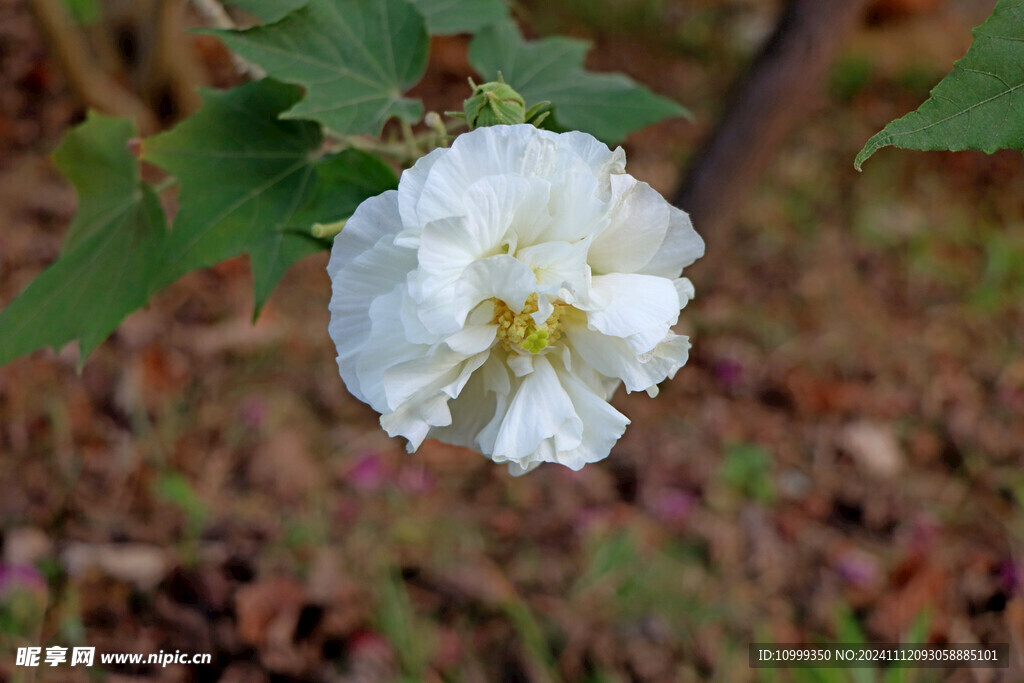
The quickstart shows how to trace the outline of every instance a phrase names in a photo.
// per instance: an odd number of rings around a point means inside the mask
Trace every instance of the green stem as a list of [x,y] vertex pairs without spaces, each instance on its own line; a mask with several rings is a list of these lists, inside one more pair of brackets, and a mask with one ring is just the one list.
[[401,143],[387,142],[365,136],[331,136],[327,151],[333,153],[341,151],[347,148],[353,148],[387,157],[401,164],[406,165],[414,162],[417,157],[410,157],[407,145],[403,142]]
[[330,224],[316,223],[312,226],[311,230],[312,236],[322,239],[327,239],[332,238],[341,232],[347,222],[348,219],[344,219]]
[[414,160],[419,158],[420,154],[420,149],[419,144],[410,123],[403,119],[399,119],[403,138],[409,157]]

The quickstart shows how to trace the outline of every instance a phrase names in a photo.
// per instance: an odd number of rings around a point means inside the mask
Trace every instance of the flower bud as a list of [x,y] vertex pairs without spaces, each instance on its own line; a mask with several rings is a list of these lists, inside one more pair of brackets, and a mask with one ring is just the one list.
[[524,98],[504,81],[500,80],[477,85],[471,83],[474,87],[471,97],[464,101],[464,110],[466,119],[471,129],[487,126],[521,124],[526,122],[526,108]]

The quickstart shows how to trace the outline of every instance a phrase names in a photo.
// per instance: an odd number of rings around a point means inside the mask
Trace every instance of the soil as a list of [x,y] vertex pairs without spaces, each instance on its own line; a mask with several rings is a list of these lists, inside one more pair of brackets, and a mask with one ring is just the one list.
[[[729,231],[707,236],[708,255],[687,271],[699,293],[683,312],[679,329],[694,341],[690,361],[656,398],[620,392],[613,402],[633,423],[607,460],[576,473],[551,464],[519,479],[472,451],[428,441],[412,456],[380,429],[377,414],[345,392],[328,334],[326,254],[309,258],[290,271],[253,327],[250,265],[240,258],[183,278],[126,321],[78,372],[76,349],[37,352],[0,370],[0,680],[17,680],[14,647],[89,645],[101,652],[210,652],[210,665],[108,666],[109,681],[875,681],[875,670],[833,670],[833,678],[749,668],[749,642],[850,642],[1010,643],[1010,669],[907,669],[904,681],[1024,681],[1024,196],[1022,155],[881,151],[857,174],[851,162],[864,141],[888,121],[913,109],[965,50],[991,2],[882,2],[835,67],[817,115],[800,126]],[[778,4],[759,1],[527,2],[520,8],[533,34],[562,31],[595,41],[591,67],[621,70],[693,109],[694,121],[670,120],[633,135],[626,143],[629,171],[670,196],[736,77],[770,27]],[[76,198],[46,156],[82,114],[21,0],[0,3],[0,308],[57,256]],[[435,40],[430,72],[417,91],[434,111],[457,108],[466,91],[465,38]],[[214,38],[190,37],[214,86],[238,79]],[[43,667],[28,680],[86,681],[95,669]]]

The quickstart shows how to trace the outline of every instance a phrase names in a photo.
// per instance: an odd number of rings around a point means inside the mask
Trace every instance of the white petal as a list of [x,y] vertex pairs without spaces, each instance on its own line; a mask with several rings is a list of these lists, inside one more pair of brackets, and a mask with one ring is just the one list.
[[695,297],[696,292],[693,283],[686,277],[674,280],[673,283],[679,296],[681,307],[685,307],[687,303]]
[[346,374],[350,377],[363,394],[361,398],[379,412],[388,412],[389,408],[383,380],[385,372],[393,365],[424,356],[429,352],[429,346],[410,343],[404,336],[404,326],[401,318],[402,286],[397,286],[393,291],[374,300],[368,309],[371,322],[371,333],[361,351],[350,364],[342,366],[342,372],[351,391],[351,384]]
[[335,240],[327,270],[332,280],[331,317],[329,332],[337,347],[339,368],[343,379],[352,394],[361,400],[368,401],[355,372],[355,358],[365,346],[371,334],[370,306],[374,300],[391,291],[406,279],[406,275],[415,265],[415,252],[392,245],[393,235],[401,228],[396,191],[390,191],[363,202]]
[[497,437],[502,426],[507,412],[510,399],[509,392],[492,392],[495,405],[491,418],[476,437],[476,444],[481,453],[493,458],[494,449]]
[[582,440],[583,425],[577,416],[570,399],[563,389],[554,370],[545,357],[536,357],[533,371],[522,380],[510,405],[496,437],[492,457],[497,461],[511,460],[521,461],[534,453],[545,439],[553,438],[565,442],[564,447],[569,447],[574,441],[578,444]]
[[471,260],[499,254],[502,241],[514,221],[534,222],[537,214],[546,214],[549,188],[546,183],[512,176],[490,176],[473,183],[459,195],[465,211],[462,215],[438,219],[426,224],[421,235],[418,255],[421,269],[428,275],[436,273],[441,275],[464,266]]
[[459,276],[463,269],[483,254],[482,250],[475,248],[472,242],[474,237],[467,217],[460,216],[435,220],[425,225],[420,237],[420,244],[417,253],[419,268],[416,274],[416,282],[425,292],[424,296],[430,296],[434,292],[447,286]]
[[490,353],[486,352],[481,352],[469,358],[461,367],[457,376],[450,382],[439,389],[450,398],[457,398],[465,387],[472,375],[490,357]]
[[640,182],[628,175],[611,176],[612,206],[608,228],[595,238],[587,260],[595,273],[634,273],[651,261],[665,240],[669,227],[671,207],[659,193],[645,183]]
[[506,396],[510,394],[512,385],[508,370],[505,364],[500,359],[499,354],[492,352],[492,362],[487,362],[481,368],[486,390],[493,393]]
[[522,354],[514,352],[510,352],[507,356],[506,361],[509,368],[515,377],[520,378],[532,373],[534,369],[533,354]]
[[411,343],[432,345],[438,343],[443,336],[433,332],[426,327],[420,317],[421,311],[421,306],[406,288],[403,294],[401,317],[406,338]]
[[530,314],[532,318],[537,325],[543,325],[550,317],[554,310],[554,306],[549,296],[543,294],[538,297],[537,303],[538,309],[534,313]]
[[416,302],[416,313],[424,327],[432,334],[445,335],[455,333],[461,326],[454,311],[455,285],[467,267],[476,260],[476,255],[463,248],[468,230],[466,217],[457,217],[436,220],[430,223],[423,230],[417,255],[419,266],[409,277],[409,292]]
[[477,437],[494,417],[496,405],[496,394],[487,388],[487,375],[495,370],[488,366],[501,362],[492,357],[478,371],[473,373],[465,387],[459,395],[448,403],[451,416],[451,425],[432,428],[427,436],[455,445],[472,448],[479,448]]
[[528,125],[496,126],[477,129],[470,134],[458,136],[447,153],[439,158],[431,169],[416,208],[418,219],[424,223],[447,217],[466,215],[464,196],[467,188],[482,178],[498,175],[508,176],[523,175],[523,163],[525,148],[537,137],[556,137]]
[[476,446],[480,452],[489,456],[493,453],[495,441],[504,419],[512,393],[513,381],[510,376],[505,362],[499,358],[498,354],[492,354],[479,371],[483,381],[484,390],[494,396],[494,410],[487,422],[477,435],[475,440]]
[[703,239],[696,233],[687,214],[674,207],[670,207],[670,220],[668,232],[663,243],[651,261],[641,268],[637,272],[674,279],[679,277],[683,268],[690,265],[697,259],[704,255],[705,247]]
[[328,270],[329,275],[333,278],[335,274],[359,255],[374,247],[383,236],[396,234],[404,227],[398,209],[398,191],[390,190],[364,201],[346,223],[343,230],[335,238]]
[[650,355],[642,359],[630,349],[623,339],[604,335],[588,329],[582,325],[568,325],[566,329],[566,335],[572,346],[573,352],[579,355],[586,363],[605,376],[622,379],[628,392],[646,390],[671,377],[687,362],[689,343],[685,336],[678,336],[671,332],[654,350]]
[[466,323],[467,326],[472,326],[489,325],[493,323],[495,316],[495,303],[490,300],[486,300],[473,309],[467,318]]
[[589,285],[587,255],[590,244],[590,238],[584,238],[574,243],[560,242],[547,242],[520,249],[516,252],[516,257],[532,269],[537,279],[538,291],[554,294],[564,287],[576,296],[578,292],[585,292]]
[[624,432],[630,421],[605,400],[572,374],[567,372],[560,372],[559,377],[562,386],[571,400],[577,416],[585,426],[581,442],[576,448],[558,450],[553,461],[578,471],[586,464],[596,462],[608,456],[612,448]]
[[588,134],[577,131],[570,131],[559,136],[559,144],[571,148],[584,162],[588,164],[601,183],[605,199],[609,192],[609,176],[624,173],[626,162],[625,153],[621,146],[612,151],[603,143]]
[[437,148],[420,159],[410,168],[403,171],[399,185],[399,209],[403,223],[406,227],[396,238],[396,244],[413,248],[418,247],[420,229],[427,222],[421,220],[415,210],[430,172],[434,165],[444,154],[448,153],[448,148]]
[[465,237],[465,248],[479,257],[497,255],[502,244],[510,244],[504,239],[511,228],[514,233],[516,225],[532,225],[549,220],[548,209],[551,188],[550,184],[542,180],[511,176],[490,176],[474,183],[464,193],[468,233]]
[[497,325],[488,324],[484,325],[468,325],[458,332],[446,338],[445,342],[453,351],[465,355],[474,355],[488,349],[494,343],[497,332]]
[[419,402],[408,402],[404,404],[396,411],[382,415],[380,419],[381,425],[391,437],[403,437],[408,440],[407,451],[411,453],[418,449],[433,427],[443,427],[451,424],[451,414],[447,404],[447,396],[440,394],[436,394]]
[[383,236],[375,247],[362,253],[344,267],[332,274],[332,296],[330,304],[331,318],[328,332],[338,347],[339,355],[344,359],[350,358],[361,349],[369,335],[370,330],[369,305],[376,297],[389,292],[405,279],[407,274],[415,265],[414,251],[391,245],[391,236]]
[[540,461],[535,461],[527,463],[525,465],[512,461],[508,463],[510,475],[514,477],[520,477],[534,470],[542,464]]
[[475,261],[464,271],[453,291],[453,313],[461,325],[469,314],[480,302],[493,297],[505,302],[507,306],[516,313],[522,312],[526,299],[536,290],[536,279],[531,269],[520,261],[510,256],[504,254]]
[[671,280],[648,275],[626,274],[611,274],[593,277],[591,292],[594,309],[587,313],[588,325],[592,329],[605,334],[625,339],[635,354],[648,352],[667,336],[670,327],[677,321],[680,308],[679,297]]
[[414,452],[433,428],[451,426],[452,417],[448,403],[450,399],[458,397],[475,372],[488,358],[489,353],[481,353],[469,358],[439,347],[431,352],[429,356],[408,361],[394,366],[385,373],[384,379],[388,400],[393,410],[381,416],[381,423],[391,436],[403,436],[409,440],[408,451]]
[[421,356],[392,365],[382,376],[389,409],[394,410],[407,401],[415,394],[433,385],[435,394],[442,386],[455,380],[460,366],[467,360],[465,355],[440,347]]
[[607,204],[598,197],[598,181],[582,161],[574,158],[568,168],[562,167],[547,179],[551,186],[547,215],[531,223],[517,222],[515,228],[520,248],[548,242],[560,241],[573,243],[604,230],[609,220]]
[[526,175],[534,175],[549,178],[566,169],[579,167],[579,162],[598,182],[598,196],[606,201],[610,193],[609,176],[623,173],[625,168],[625,153],[620,146],[612,151],[606,145],[587,133],[573,131],[553,136],[537,136],[525,150],[522,173]]

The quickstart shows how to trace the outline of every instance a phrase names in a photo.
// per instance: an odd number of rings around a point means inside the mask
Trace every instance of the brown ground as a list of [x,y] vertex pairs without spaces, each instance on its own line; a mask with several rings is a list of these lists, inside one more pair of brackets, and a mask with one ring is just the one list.
[[[378,428],[375,413],[348,395],[337,375],[327,325],[326,256],[309,258],[287,276],[253,329],[248,264],[241,259],[186,277],[125,323],[76,375],[74,351],[37,353],[0,370],[0,681],[15,674],[11,647],[89,644],[101,652],[211,652],[213,666],[110,670],[112,680],[566,681],[875,681],[874,671],[761,676],[746,665],[749,641],[854,641],[1011,642],[1012,670],[907,671],[906,681],[1014,681],[1024,679],[1024,567],[1024,163],[1017,152],[992,155],[882,151],[857,175],[851,161],[869,134],[916,105],[969,44],[970,30],[992,3],[879,2],[878,22],[857,35],[834,72],[823,114],[800,128],[729,234],[706,235],[710,253],[690,271],[699,295],[682,316],[695,345],[691,361],[654,401],[640,394],[615,399],[634,423],[607,461],[575,473],[550,465],[518,480],[473,452],[428,442],[412,457]],[[774,2],[626,2],[570,0],[556,7],[526,3],[534,30],[563,30],[597,39],[594,66],[622,69],[693,108],[697,122],[671,121],[635,135],[627,146],[631,172],[667,193],[719,107],[727,84],[770,26]],[[0,307],[56,256],[75,198],[44,157],[79,113],[19,1],[0,2]],[[452,107],[463,96],[461,42],[441,43],[424,93],[433,108]],[[79,669],[38,670],[38,680],[87,680]]]

